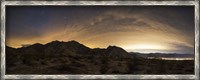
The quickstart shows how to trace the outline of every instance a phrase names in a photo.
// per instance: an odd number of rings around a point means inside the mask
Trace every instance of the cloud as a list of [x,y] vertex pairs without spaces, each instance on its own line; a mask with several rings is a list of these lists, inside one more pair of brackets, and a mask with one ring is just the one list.
[[[13,29],[13,25],[9,25],[8,31],[10,36],[7,39],[7,45],[13,45],[18,46],[22,44],[29,44],[38,42],[42,43],[46,43],[55,40],[64,40],[62,41],[76,40],[90,47],[106,47],[109,45],[116,45],[125,48],[128,46],[143,44],[153,44],[163,46],[165,50],[179,50],[179,52],[187,50],[189,51],[193,48],[194,42],[194,22],[191,17],[194,9],[190,8],[184,8],[186,7],[181,8],[173,7],[173,9],[170,7],[113,7],[107,8],[103,7],[103,8],[98,7],[92,8],[86,8],[86,7],[81,10],[77,8],[76,9],[67,9],[65,13],[65,9],[55,12],[44,11],[47,15],[50,20],[46,21],[37,22],[34,24],[39,26],[33,29],[28,26],[32,24],[26,24],[25,28],[21,27],[18,29],[14,28]],[[14,24],[19,25],[17,26],[24,24],[21,22],[19,22]],[[31,17],[25,16],[23,18],[29,18]],[[100,11],[97,11],[96,8],[100,9]],[[36,20],[41,18],[37,17]],[[191,16],[186,16],[190,14]],[[32,21],[28,21],[29,23]],[[18,31],[13,30],[15,29]]]

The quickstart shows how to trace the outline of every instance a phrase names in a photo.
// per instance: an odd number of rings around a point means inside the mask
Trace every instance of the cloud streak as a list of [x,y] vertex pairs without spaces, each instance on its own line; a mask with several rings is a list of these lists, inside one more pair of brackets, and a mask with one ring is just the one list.
[[[135,51],[139,51],[137,47],[144,45],[144,48],[149,46],[153,49],[147,51],[153,52],[164,51],[182,53],[186,51],[189,53],[193,53],[194,43],[194,14],[193,7],[138,7],[129,6],[125,7],[63,7],[55,12],[52,7],[38,8],[29,7],[30,13],[22,7],[17,8],[16,11],[11,11],[15,8],[10,7],[7,12],[8,16],[12,14],[17,13],[19,16],[14,15],[8,18],[7,29],[8,36],[6,42],[7,45],[15,47],[18,47],[22,44],[32,44],[37,42],[41,43],[45,43],[49,42],[53,40],[59,40],[63,41],[76,40],[92,48],[99,47],[106,47],[109,45],[116,45],[122,47],[127,50]],[[34,19],[28,20],[34,17],[33,13],[37,14]],[[28,15],[22,15],[26,13]],[[41,19],[40,16],[44,16]],[[32,17],[28,16],[32,15]]]

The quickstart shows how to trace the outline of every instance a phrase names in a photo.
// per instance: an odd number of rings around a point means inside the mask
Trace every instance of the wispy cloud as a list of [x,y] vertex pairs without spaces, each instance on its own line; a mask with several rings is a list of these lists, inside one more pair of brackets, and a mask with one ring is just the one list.
[[[13,8],[9,8],[8,12],[10,15],[16,13],[21,17],[13,16],[9,17],[7,29],[8,36],[7,39],[7,45],[11,46],[18,47],[22,44],[29,44],[38,42],[42,43],[46,43],[55,40],[61,40],[65,41],[72,40],[76,40],[90,47],[106,47],[109,45],[116,45],[122,47],[126,49],[132,48],[134,50],[138,49],[130,46],[135,46],[144,44],[148,44],[150,46],[163,46],[156,50],[164,50],[182,52],[186,50],[191,52],[194,47],[194,30],[193,7],[134,7],[128,6],[130,7],[83,7],[85,8],[78,7],[74,8],[70,7],[70,8],[67,7],[60,9],[55,13],[52,8],[47,7],[42,9],[34,8],[32,13],[27,13],[27,10],[21,7],[18,8],[19,11],[11,11]],[[36,13],[36,18],[32,19],[34,17],[28,17],[31,15],[33,16],[33,13]],[[17,19],[21,20],[23,21],[17,21]],[[96,10],[100,8],[100,11]],[[28,15],[24,15],[25,12]],[[43,15],[45,17],[39,17]],[[36,25],[38,27],[32,27]]]

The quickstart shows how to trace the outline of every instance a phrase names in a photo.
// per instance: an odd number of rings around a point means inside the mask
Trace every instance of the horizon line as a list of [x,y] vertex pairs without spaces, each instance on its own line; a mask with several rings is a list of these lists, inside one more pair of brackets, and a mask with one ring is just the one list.
[[[170,52],[163,52],[159,51],[151,52],[146,52],[138,51],[136,50],[140,50],[139,49],[135,49],[136,51],[128,51],[131,50],[135,50],[133,49],[125,49],[122,47],[115,45],[109,45],[106,47],[101,48],[103,47],[96,47],[96,48],[105,49],[109,47],[109,46],[113,46],[121,48],[129,53],[134,53],[147,54],[152,54],[150,53],[155,54],[155,53],[166,54],[194,54],[192,53],[184,53]],[[73,41],[83,45],[91,49],[96,49],[94,48],[92,48],[85,45],[75,40],[64,41],[62,40],[52,40],[54,41],[50,41],[48,42],[43,44],[41,43],[27,44],[21,44],[21,47],[14,47],[6,45],[4,46],[6,46],[17,49],[20,48],[26,47],[37,44],[45,45],[49,43],[57,41],[60,42],[65,42],[65,43],[69,42],[73,42]],[[154,49],[145,49],[147,50],[152,50]],[[140,49],[141,50],[146,50],[144,49]]]

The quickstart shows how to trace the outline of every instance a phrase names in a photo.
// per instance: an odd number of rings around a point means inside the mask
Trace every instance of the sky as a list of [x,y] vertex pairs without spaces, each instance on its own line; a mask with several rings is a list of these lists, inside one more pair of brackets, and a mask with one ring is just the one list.
[[194,7],[192,6],[28,6],[24,7],[20,6],[6,6],[6,45],[11,47],[18,48],[25,44],[29,44],[40,43],[45,44],[57,40],[62,41],[66,41],[75,40],[91,48],[105,48],[110,45],[114,45],[122,48],[129,52],[138,52],[149,53],[153,52],[172,53],[185,53],[194,54]]

